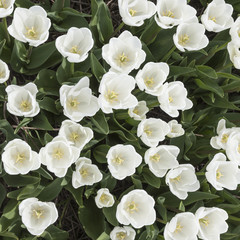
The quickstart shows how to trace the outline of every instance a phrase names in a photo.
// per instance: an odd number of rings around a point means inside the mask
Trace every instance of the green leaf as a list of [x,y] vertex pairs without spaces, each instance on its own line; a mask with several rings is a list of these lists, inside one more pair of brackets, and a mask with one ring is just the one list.
[[38,196],[38,199],[42,201],[51,201],[58,196],[58,195],[62,189],[67,183],[68,182],[64,179],[66,178],[57,178],[52,182],[44,187],[44,188]]
[[59,113],[57,109],[56,108],[55,100],[49,97],[44,97],[40,102],[39,100],[39,104],[40,108],[55,114],[55,115],[59,115]]
[[3,178],[7,185],[8,184],[9,186],[16,187],[21,186],[25,186],[29,184],[34,184],[39,183],[41,179],[38,177],[31,176],[25,175],[10,175],[6,174]]
[[93,150],[93,155],[96,161],[100,163],[107,163],[107,159],[106,156],[110,148],[110,146],[106,145],[100,145],[96,147]]
[[114,226],[118,226],[118,222],[116,218],[116,214],[117,204],[115,201],[115,204],[111,207],[103,208],[103,213],[106,218],[108,222]]
[[29,125],[33,127],[39,128],[43,130],[53,130],[53,128],[49,122],[43,111],[42,111],[35,117],[34,118],[34,119]]
[[81,208],[83,208],[84,207],[83,202],[83,190],[84,190],[82,186],[82,188],[78,188],[78,189],[73,188],[71,183],[70,183],[64,187],[67,190],[72,194],[76,202],[79,206]]
[[110,240],[110,239],[109,235],[104,232],[96,239],[99,240]]
[[26,125],[34,119],[30,118],[24,118],[18,125],[14,132],[14,134],[18,133],[18,132],[22,127]]
[[45,93],[50,95],[59,96],[59,90],[60,86],[57,80],[55,71],[50,70],[46,69],[44,69],[39,72],[34,82],[37,86],[39,90]]
[[215,79],[219,78],[218,77],[216,71],[212,68],[208,66],[202,65],[196,65],[197,73],[200,77],[205,77]]
[[143,172],[143,177],[148,184],[156,188],[160,188],[161,182],[161,178],[157,177],[147,168],[143,168],[142,174]]
[[158,196],[156,207],[155,205],[156,209],[161,216],[164,221],[167,221],[167,210],[164,205],[165,199],[165,198],[160,196],[159,198]]
[[32,1],[28,0],[16,0],[15,3],[16,6],[18,7],[27,8],[27,9],[35,5],[34,4]]
[[2,232],[0,234],[1,237],[5,237],[13,239],[19,240],[19,239],[14,233],[6,231]]
[[94,200],[92,199],[88,199],[85,204],[85,207],[81,208],[79,208],[78,213],[79,219],[86,233],[91,239],[95,240],[103,233],[105,229],[104,225],[104,216],[101,210],[98,208],[97,207]]
[[229,215],[230,214],[234,214],[240,211],[240,204],[220,204],[216,206],[227,211]]
[[0,183],[0,207],[1,207],[3,202],[5,199],[7,192],[4,186]]
[[106,71],[105,70],[100,63],[96,57],[92,52],[90,55],[91,68],[94,75],[99,82],[100,82],[101,79],[103,75]]
[[170,65],[169,68],[170,66],[170,71],[169,76],[173,76],[178,77],[176,76],[184,75],[188,74],[193,73],[197,70],[196,69],[188,67],[174,66]]
[[41,236],[42,237],[47,240],[55,240],[53,239],[61,240],[65,240],[69,239],[69,235],[68,232],[65,231],[60,229],[53,225],[52,225],[48,227]]
[[100,109],[91,119],[92,123],[97,127],[96,131],[98,131],[100,133],[107,135],[109,133],[109,129],[107,121],[105,117],[105,115]]
[[181,201],[178,208],[180,211],[185,212],[185,207],[183,201]]
[[197,192],[192,192],[188,193],[188,198],[185,200],[183,202],[185,206],[189,205],[197,201],[204,200],[214,199],[219,198],[219,196],[214,194],[204,192],[196,191]]
[[34,171],[40,174],[40,175],[47,179],[52,180],[53,180],[53,177],[42,167],[41,167],[38,169]]

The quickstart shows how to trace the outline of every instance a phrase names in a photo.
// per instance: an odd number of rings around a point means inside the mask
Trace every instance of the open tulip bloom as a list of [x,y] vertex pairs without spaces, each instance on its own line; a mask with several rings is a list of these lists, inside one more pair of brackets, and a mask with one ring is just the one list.
[[0,5],[0,18],[3,18],[10,15],[13,12],[15,0],[1,0]]
[[9,69],[7,64],[1,60],[0,61],[0,83],[4,83],[5,82],[9,79],[10,73]]
[[136,233],[134,229],[132,227],[128,226],[124,226],[122,227],[113,227],[115,228],[111,231],[110,236],[111,240],[117,240],[121,239],[128,240],[134,240],[136,235]]

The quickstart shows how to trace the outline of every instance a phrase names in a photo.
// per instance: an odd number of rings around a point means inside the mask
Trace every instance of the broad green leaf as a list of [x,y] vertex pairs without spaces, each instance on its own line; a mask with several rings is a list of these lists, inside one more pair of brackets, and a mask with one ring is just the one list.
[[6,197],[7,192],[5,187],[0,183],[0,208],[2,204]]
[[64,187],[67,190],[72,194],[76,202],[79,206],[81,208],[83,208],[84,207],[83,202],[83,189],[84,191],[83,187],[77,189],[73,188],[71,183],[70,183]]
[[109,129],[107,121],[105,117],[105,114],[100,110],[92,117],[91,118],[92,123],[96,126],[96,131],[98,131],[100,133],[107,135],[109,133]]
[[208,66],[202,65],[196,65],[197,73],[200,77],[205,77],[215,79],[219,78],[218,77],[216,71],[212,68]]
[[97,80],[100,82],[101,79],[103,75],[106,71],[105,70],[100,63],[96,57],[93,53],[90,54],[91,68],[93,73]]
[[33,127],[39,128],[43,130],[53,130],[53,128],[49,122],[46,116],[42,110],[35,118],[34,116],[34,119],[29,125]]
[[229,213],[227,214],[234,214],[238,212],[240,212],[240,204],[220,204],[216,206],[222,209],[223,209]]
[[110,240],[110,239],[109,235],[104,232],[96,239],[99,240]]
[[25,126],[33,120],[32,118],[24,118],[18,125],[14,132],[14,134],[18,133],[18,132],[21,128]]
[[69,235],[68,232],[65,231],[60,229],[53,225],[50,225],[44,232],[41,236],[42,237],[47,240],[55,240],[53,239],[60,240],[67,240],[69,239]]
[[7,185],[8,184],[9,186],[16,187],[21,186],[25,186],[29,184],[34,184],[39,183],[41,179],[38,177],[31,176],[25,175],[10,175],[6,174],[3,178]]
[[143,173],[143,177],[148,184],[156,188],[160,188],[161,182],[161,178],[155,176],[148,168],[144,168],[142,172]]
[[0,232],[0,236],[3,237],[8,237],[6,238],[10,239],[8,238],[13,239],[19,240],[19,239],[14,233],[6,231],[2,232]]
[[16,0],[15,3],[16,6],[18,7],[27,8],[27,9],[35,5],[34,4],[32,1],[28,0]]
[[115,201],[115,204],[111,207],[104,207],[103,209],[103,213],[106,218],[108,222],[114,226],[118,226],[118,222],[116,218],[116,212],[117,204]]
[[106,145],[100,145],[96,147],[93,150],[93,155],[96,161],[100,163],[107,163],[107,159],[106,156],[110,148],[110,146]]
[[52,180],[53,180],[53,177],[42,167],[41,167],[38,169],[34,171],[40,174],[40,175],[47,179]]
[[180,75],[185,76],[187,74],[193,73],[196,72],[196,69],[188,67],[174,66],[170,65],[169,68],[170,66],[170,71],[169,76],[173,76],[177,77],[178,76],[182,76]]
[[59,113],[57,109],[56,110],[56,105],[55,100],[49,97],[44,97],[40,102],[39,100],[39,104],[40,108],[55,114],[55,115],[59,115]]

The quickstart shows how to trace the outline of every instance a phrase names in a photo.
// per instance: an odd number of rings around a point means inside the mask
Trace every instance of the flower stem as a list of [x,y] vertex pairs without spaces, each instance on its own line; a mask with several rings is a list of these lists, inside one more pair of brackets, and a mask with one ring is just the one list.
[[167,222],[166,221],[159,219],[161,218],[156,218],[156,219],[159,223],[166,224]]
[[125,25],[123,21],[115,30],[113,34],[112,35],[113,38],[123,27]]
[[70,65],[70,72],[72,76],[74,73],[74,62],[71,62]]
[[32,52],[33,46],[30,46],[29,44],[29,50],[28,48],[26,59],[27,57],[27,64],[31,63],[30,62],[30,60]]
[[11,39],[9,33],[7,29],[8,28],[7,23],[6,17],[2,19],[4,27],[4,31],[6,36],[7,44],[10,45],[11,41]]

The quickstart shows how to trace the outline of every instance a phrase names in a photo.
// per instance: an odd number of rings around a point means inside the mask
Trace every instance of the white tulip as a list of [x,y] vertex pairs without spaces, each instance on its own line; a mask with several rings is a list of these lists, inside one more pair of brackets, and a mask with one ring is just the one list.
[[122,21],[126,24],[130,26],[140,26],[144,24],[144,20],[147,19],[151,18],[155,13],[156,12],[156,8],[155,4],[149,1],[145,0],[118,0],[118,4],[120,16],[122,17]]
[[56,221],[58,217],[58,212],[56,207],[54,203],[52,202],[42,202],[40,201],[36,198],[27,198],[20,203],[19,208],[19,214],[22,218],[23,223],[31,234],[39,236],[43,233],[45,229]]
[[233,9],[232,5],[228,4],[226,4],[224,0],[214,0],[210,3],[209,3],[207,7],[201,17],[201,21],[205,27],[208,31],[218,32],[222,31],[231,27],[234,21],[232,17]]
[[149,107],[148,109],[146,101],[139,101],[137,105],[135,107],[129,108],[128,112],[129,116],[133,118],[133,119],[137,121],[142,121],[140,120],[146,119],[146,114],[149,110]]
[[115,201],[114,202],[114,198],[113,195],[108,191],[110,190],[106,188],[102,188],[97,191],[97,196],[95,198],[95,202],[98,208],[108,207],[112,207],[113,206]]
[[92,164],[92,161],[89,159],[84,157],[80,157],[76,162],[76,169],[73,173],[72,178],[72,185],[74,188],[78,188],[82,186],[90,185],[94,185],[93,184],[101,181],[103,176],[102,174],[96,165]]
[[123,73],[129,74],[133,69],[138,69],[143,62],[144,62],[146,57],[146,53],[142,50],[142,46],[141,42],[138,37],[134,36],[128,31],[125,31],[120,34],[118,38],[114,37],[110,39],[109,43],[103,46],[102,49],[102,54],[103,58],[111,67],[111,71]]
[[164,239],[167,240],[197,240],[197,236],[199,225],[196,218],[193,213],[189,212],[182,212],[184,213],[179,213],[174,216],[171,220],[171,221],[166,224],[164,231]]
[[160,108],[165,112],[172,117],[178,117],[179,115],[179,110],[183,111],[192,108],[193,104],[191,100],[186,97],[188,93],[183,83],[179,81],[175,81],[175,82],[166,83],[161,87],[161,91],[158,97],[158,100],[160,104]]
[[204,48],[208,45],[209,41],[206,35],[205,34],[205,29],[203,25],[202,24],[193,22],[194,23],[181,23],[177,28],[176,32],[173,36],[173,40],[175,45],[180,51],[185,52],[185,50],[192,51],[199,50]]
[[106,156],[107,157],[108,167],[113,177],[119,180],[121,180],[125,178],[134,174],[136,170],[137,167],[141,164],[142,160],[142,159],[141,155],[136,152],[135,148],[131,145],[126,145],[118,144],[110,148]]
[[53,138],[51,142],[47,143],[47,145],[46,146],[41,148],[39,153],[42,164],[46,165],[48,170],[53,173],[58,177],[64,177],[66,174],[68,169],[77,159],[79,157],[80,151],[79,149],[70,145],[69,141],[65,138],[61,136],[56,136],[58,137]]
[[47,41],[49,34],[49,29],[51,25],[51,22],[49,18],[47,18],[47,13],[42,7],[38,6],[33,6],[29,8],[29,9],[17,7],[14,12],[12,24],[8,27],[8,31],[11,36],[20,41],[25,43],[28,42],[30,46],[32,46],[36,47]]
[[[9,69],[7,64],[1,60],[0,61],[0,83],[4,83],[5,82],[9,79],[10,73]],[[1,12],[1,7],[0,10]]]
[[156,213],[154,208],[155,202],[153,198],[144,190],[140,190],[136,189],[131,191],[127,194],[123,196],[120,202],[117,207],[116,216],[118,222],[122,224],[127,225],[131,224],[134,228],[140,228],[144,226],[153,224],[155,222],[156,218]]
[[218,123],[217,128],[216,130],[218,135],[211,138],[210,143],[213,148],[218,149],[226,149],[226,145],[228,141],[229,135],[235,130],[232,128],[226,128],[226,121],[224,119],[220,119]]
[[32,117],[36,116],[39,112],[40,110],[39,105],[36,100],[36,95],[38,91],[37,86],[33,83],[29,83],[23,86],[11,85],[9,85],[6,89],[6,90],[8,97],[7,110],[12,114],[17,116]]
[[146,151],[145,154],[144,159],[150,170],[155,176],[159,177],[163,177],[169,169],[171,169],[178,166],[179,164],[177,160],[177,157],[180,151],[181,150],[177,147],[172,145],[159,145],[161,146],[151,148]]
[[81,125],[70,120],[64,120],[59,130],[59,136],[63,136],[64,137],[69,141],[70,145],[77,147],[80,150],[82,150],[85,145],[93,138],[93,131],[88,127],[84,127]]
[[58,37],[55,42],[57,50],[64,56],[62,57],[66,57],[69,62],[72,62],[77,63],[82,62],[88,57],[88,53],[92,48],[94,44],[94,43],[91,31],[87,28],[81,28],[71,27],[70,29],[69,27],[67,34]]
[[239,128],[236,128],[229,136],[226,147],[226,154],[229,160],[230,160],[237,163],[239,166],[240,164],[240,132]]
[[200,187],[200,184],[196,176],[194,167],[190,164],[181,164],[177,167],[172,169],[167,173],[166,178],[166,184],[169,185],[170,191],[176,196],[180,199],[185,200],[188,196],[188,192],[193,192],[197,191]]
[[208,208],[204,207],[200,207],[196,212],[195,215],[199,224],[199,229],[198,236],[200,239],[209,240],[220,240],[220,234],[227,232],[228,228],[228,224],[226,222],[227,218],[228,220],[228,215],[226,211],[222,209],[215,207]]
[[198,21],[196,15],[197,11],[192,7],[189,5],[187,5],[187,0],[160,0],[162,1],[157,1],[157,15],[155,16],[155,20],[156,22],[160,27],[165,29],[170,28],[184,22],[196,22]]
[[10,15],[13,12],[15,0],[0,0],[0,18],[3,18]]
[[92,91],[89,87],[89,78],[87,77],[83,77],[83,78],[79,80],[79,82],[75,85],[74,86],[62,85],[60,89],[60,102],[64,109],[63,111],[64,115],[71,119],[73,121],[78,122],[82,120],[85,116],[94,116],[99,109],[97,97],[96,97],[92,95]]
[[138,86],[141,91],[145,90],[145,92],[152,95],[157,96],[161,93],[160,92],[161,87],[166,80],[169,73],[169,67],[167,63],[159,62],[160,63],[149,62],[142,68],[144,69],[139,70],[135,78]]
[[232,25],[229,32],[231,36],[232,40],[232,42],[233,42],[237,45],[239,45],[240,43],[240,17],[238,17]]
[[236,69],[240,69],[240,42],[236,42],[232,41],[228,43],[227,48],[229,55],[231,61]]
[[150,119],[146,119],[142,120],[138,126],[137,131],[137,136],[141,138],[142,142],[146,144],[147,146],[151,147],[155,147],[158,145],[159,141],[163,141],[164,140],[166,135],[170,132],[170,128],[168,124],[164,121],[160,119],[152,118],[148,118]]
[[41,165],[39,156],[36,152],[31,150],[31,147],[24,141],[19,139],[15,139],[11,141],[5,146],[4,151],[2,155],[2,161],[6,172],[11,175],[23,174],[27,174],[30,170],[31,171],[35,170],[41,167],[39,166]]
[[240,182],[240,171],[236,162],[230,161],[226,161],[226,157],[223,153],[219,153],[215,155],[211,161],[207,166],[206,171],[207,171],[205,174],[208,182],[217,190],[223,190],[223,188],[225,188],[231,190],[236,190],[237,187]]
[[185,134],[185,130],[183,129],[181,124],[176,121],[178,120],[172,120],[168,122],[168,124],[171,130],[170,131],[167,135],[169,138],[175,138],[181,136]]
[[128,226],[118,227],[119,226],[115,227],[114,228],[110,233],[110,239],[113,240],[134,240],[136,235],[136,234],[135,230],[131,227]]
[[111,72],[107,72],[109,73],[104,74],[100,83],[99,90],[100,94],[98,99],[99,105],[103,112],[106,113],[112,113],[114,108],[115,109],[127,109],[136,106],[138,102],[136,97],[135,96],[131,94],[131,92],[135,87],[135,81],[133,77],[126,74],[119,74]]

